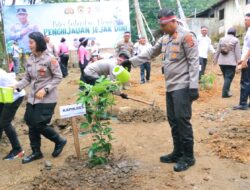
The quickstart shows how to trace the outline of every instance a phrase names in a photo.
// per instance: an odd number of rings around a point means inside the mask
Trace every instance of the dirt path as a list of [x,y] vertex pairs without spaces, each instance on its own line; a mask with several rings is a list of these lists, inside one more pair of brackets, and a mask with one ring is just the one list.
[[[239,91],[239,75],[237,75],[232,88],[234,96],[229,99],[221,99],[220,94],[220,88],[211,95],[203,93],[200,101],[194,103],[193,121],[195,138],[195,151],[197,164],[188,171],[181,173],[174,173],[172,164],[163,164],[159,162],[159,157],[164,154],[172,151],[172,143],[169,126],[167,122],[141,123],[131,123],[123,124],[114,120],[112,123],[116,139],[114,142],[114,157],[117,158],[122,155],[127,159],[136,162],[137,166],[133,173],[122,186],[112,186],[113,181],[110,181],[110,186],[89,187],[88,189],[127,189],[150,190],[212,190],[240,190],[249,189],[250,183],[250,122],[249,115],[250,111],[232,111],[230,108],[238,103]],[[20,160],[8,161],[4,161],[0,160],[0,190],[33,189],[32,183],[37,175],[41,179],[41,169],[44,173],[44,160],[52,162],[52,170],[42,174],[50,176],[50,172],[54,172],[58,171],[63,172],[60,168],[66,165],[65,161],[69,156],[74,154],[73,137],[69,131],[65,130],[60,132],[67,136],[68,142],[64,152],[59,158],[53,159],[50,155],[53,149],[54,144],[43,138],[42,148],[45,158],[27,165],[22,165]],[[139,69],[133,69],[132,88],[125,93],[135,97],[140,97],[146,100],[151,101],[155,100],[158,106],[165,111],[165,84],[159,66],[154,66],[152,73],[152,79],[150,83],[143,85],[139,85]],[[72,69],[69,76],[60,86],[60,99],[57,105],[63,105],[74,102],[77,90],[78,70]],[[29,142],[27,134],[27,127],[21,122],[25,106],[24,104],[19,111],[15,121],[19,136],[24,149],[26,153],[30,153]],[[146,106],[135,102],[124,100],[118,98],[117,103],[120,107],[124,106],[134,108],[142,108]],[[85,136],[80,139],[82,148],[90,144],[90,137]],[[3,157],[8,151],[10,147],[0,144],[0,156]],[[220,86],[222,82],[221,76],[217,76],[217,85]],[[53,189],[71,189],[66,186],[59,187],[55,185]],[[57,110],[54,119],[59,118]],[[84,189],[82,188],[76,188],[72,185],[72,189]],[[118,182],[123,181],[123,178],[119,178]]]

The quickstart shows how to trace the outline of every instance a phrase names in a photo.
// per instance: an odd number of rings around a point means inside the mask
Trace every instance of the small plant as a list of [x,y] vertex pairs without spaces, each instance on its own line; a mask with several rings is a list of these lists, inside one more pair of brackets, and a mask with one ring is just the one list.
[[200,82],[201,90],[209,90],[213,88],[216,77],[214,74],[205,74],[207,75],[203,75],[201,78]]
[[[119,89],[118,85],[104,77],[101,77],[94,86],[81,82],[80,86],[84,89],[79,93],[78,103],[84,104],[86,108],[86,114],[85,116],[87,121],[81,124],[81,128],[87,129],[85,133],[88,133],[92,135],[93,142],[91,146],[88,150],[88,155],[90,160],[90,164],[93,166],[105,164],[108,162],[108,157],[111,151],[112,146],[110,142],[113,140],[112,133],[112,129],[109,122],[102,120],[103,115],[107,113],[107,109],[115,103],[112,93]],[[105,116],[108,117],[110,116]]]

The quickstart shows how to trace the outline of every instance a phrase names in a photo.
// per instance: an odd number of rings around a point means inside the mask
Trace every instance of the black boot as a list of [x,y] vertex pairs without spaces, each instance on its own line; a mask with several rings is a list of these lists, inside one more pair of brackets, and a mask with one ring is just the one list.
[[178,161],[183,155],[183,150],[181,144],[179,142],[178,143],[176,139],[174,139],[175,143],[174,141],[174,149],[172,153],[165,155],[160,157],[160,162],[165,163],[174,163],[178,162]]
[[165,163],[174,163],[178,162],[178,161],[182,156],[183,154],[180,152],[173,151],[173,152],[167,155],[161,156],[160,158],[160,162]]
[[53,152],[52,155],[54,157],[55,157],[59,156],[67,142],[67,140],[61,137],[60,136],[52,127],[53,126],[45,125],[47,126],[40,127],[40,133],[44,136],[50,140],[55,143],[55,147]]
[[181,158],[180,158],[174,167],[174,171],[179,172],[187,170],[187,169],[195,164],[195,159],[194,157],[192,158],[184,156]]
[[174,171],[179,172],[187,170],[188,168],[194,165],[196,160],[195,160],[193,152],[193,143],[189,142],[191,143],[186,143],[184,146],[184,154],[178,161],[174,167]]
[[181,158],[183,155],[183,148],[181,144],[180,138],[179,138],[178,134],[176,134],[173,130],[172,128],[172,133],[173,143],[174,149],[172,153],[165,155],[160,157],[160,162],[165,163],[176,163],[180,157]]
[[33,150],[32,154],[24,158],[22,161],[23,164],[29,163],[35,160],[37,160],[43,158],[43,155],[41,151],[39,150],[41,149],[33,149]]
[[55,142],[55,147],[53,152],[52,155],[54,157],[56,157],[60,155],[60,154],[63,150],[63,149],[67,142],[67,140],[60,137],[60,141],[56,143]]

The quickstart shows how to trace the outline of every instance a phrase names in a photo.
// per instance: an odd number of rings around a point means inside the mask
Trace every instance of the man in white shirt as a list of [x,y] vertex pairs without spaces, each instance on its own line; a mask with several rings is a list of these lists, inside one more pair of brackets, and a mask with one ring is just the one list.
[[212,45],[211,40],[208,36],[208,28],[206,26],[202,26],[201,29],[201,35],[198,36],[198,42],[199,56],[200,68],[200,72],[199,79],[201,79],[201,76],[204,75],[206,69],[208,54],[209,49],[214,55],[215,51],[215,50]]
[[[149,62],[147,62],[143,64],[140,67],[141,80],[141,84],[145,84],[143,83],[148,82],[150,81],[150,78],[151,66]],[[149,49],[153,46],[149,43],[147,43],[145,37],[140,37],[139,39],[139,43],[137,49],[137,55],[139,55],[148,49]],[[146,71],[146,82],[145,79],[145,69]]]

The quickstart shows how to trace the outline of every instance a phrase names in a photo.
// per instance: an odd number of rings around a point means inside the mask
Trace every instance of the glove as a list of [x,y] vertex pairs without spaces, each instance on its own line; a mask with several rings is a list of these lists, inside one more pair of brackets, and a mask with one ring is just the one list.
[[124,99],[128,99],[128,95],[124,93],[121,93],[120,96]]
[[131,67],[132,63],[128,60],[126,60],[122,62],[121,65],[130,72],[131,71]]
[[198,89],[189,89],[190,100],[193,101],[197,100],[199,97],[199,93]]

